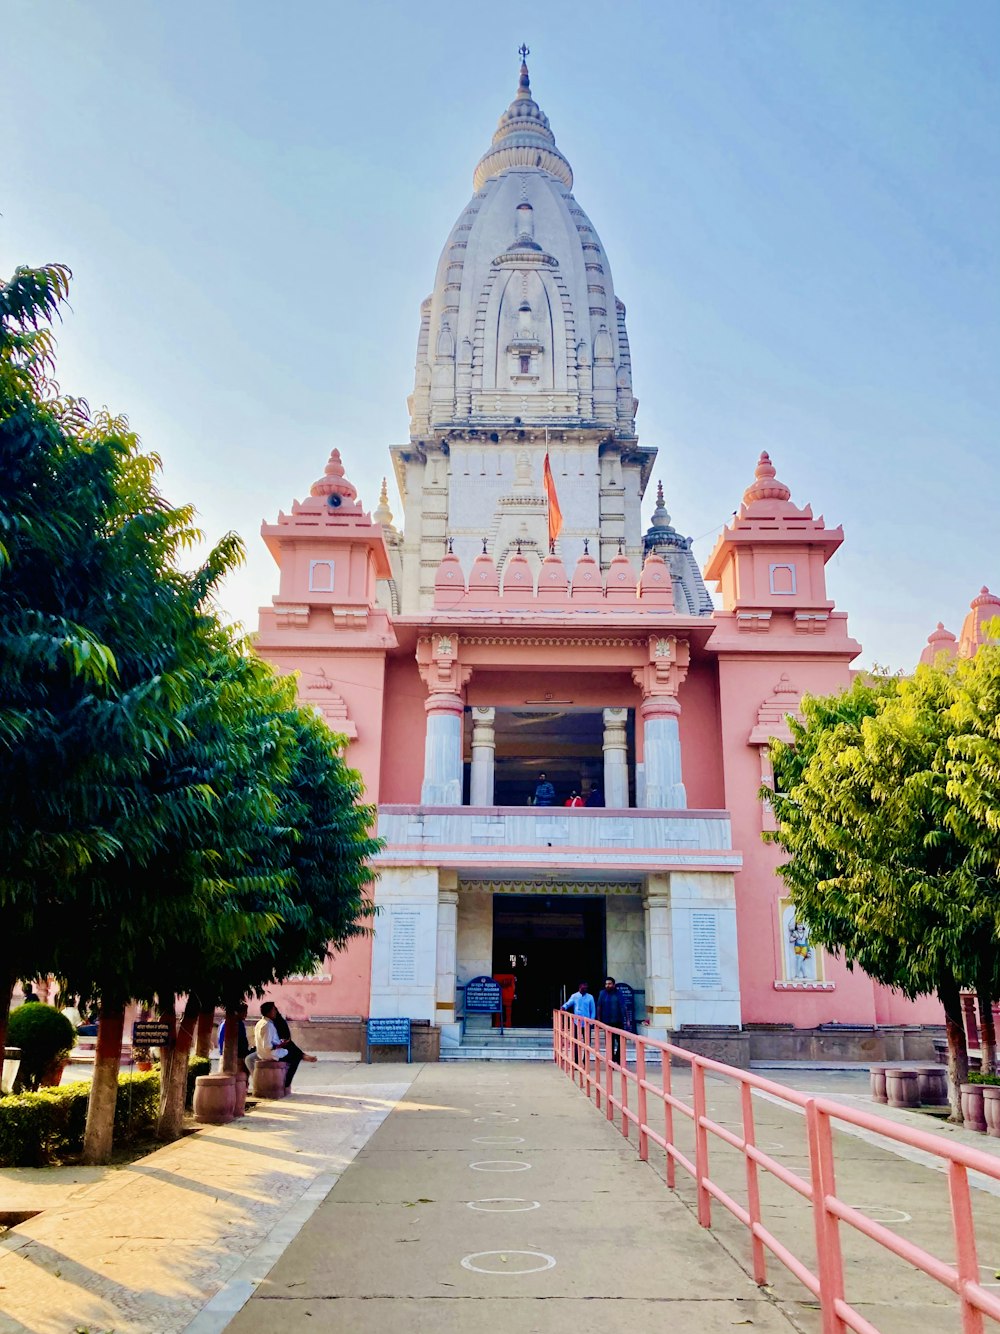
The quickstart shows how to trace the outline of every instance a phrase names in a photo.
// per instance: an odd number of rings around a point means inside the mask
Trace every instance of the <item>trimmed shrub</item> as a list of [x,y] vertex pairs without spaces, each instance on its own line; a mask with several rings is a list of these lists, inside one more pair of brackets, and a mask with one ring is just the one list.
[[[0,1098],[0,1167],[17,1166],[41,1167],[82,1152],[90,1082],[80,1081],[52,1088]],[[114,1143],[116,1150],[152,1135],[156,1126],[159,1107],[159,1071],[120,1075],[115,1114]],[[210,1071],[210,1060],[195,1057],[191,1062],[188,1078],[189,1099],[193,1097],[194,1078]]]
[[76,1041],[76,1033],[70,1021],[55,1008],[38,1002],[20,1005],[10,1013],[6,1043],[21,1050],[21,1062],[17,1077],[16,1090],[36,1090],[57,1064],[67,1058]]
[[1000,1086],[1000,1075],[982,1072],[973,1072],[968,1075],[967,1082],[971,1084],[975,1084],[989,1086]]

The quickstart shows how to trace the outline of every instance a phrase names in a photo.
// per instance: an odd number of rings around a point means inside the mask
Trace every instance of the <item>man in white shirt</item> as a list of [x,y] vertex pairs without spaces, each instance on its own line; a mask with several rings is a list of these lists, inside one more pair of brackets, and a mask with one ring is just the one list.
[[261,1007],[261,1017],[254,1029],[254,1042],[258,1060],[286,1060],[288,1055],[287,1048],[282,1044],[271,1015],[275,1007],[273,1002],[265,1002]]

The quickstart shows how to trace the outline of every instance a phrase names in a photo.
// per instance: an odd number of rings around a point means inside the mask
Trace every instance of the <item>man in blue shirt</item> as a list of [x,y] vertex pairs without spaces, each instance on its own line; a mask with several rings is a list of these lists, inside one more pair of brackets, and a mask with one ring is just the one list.
[[588,983],[581,981],[576,992],[572,994],[561,1008],[575,1015],[578,1021],[573,1026],[575,1034],[573,1059],[576,1064],[582,1064],[581,1057],[586,1060],[586,1045],[588,1033],[587,1020],[593,1020],[596,1016],[594,997],[588,993]]
[[546,775],[543,771],[539,776],[535,791],[533,804],[537,806],[550,807],[555,804],[555,791],[552,783],[547,780]]

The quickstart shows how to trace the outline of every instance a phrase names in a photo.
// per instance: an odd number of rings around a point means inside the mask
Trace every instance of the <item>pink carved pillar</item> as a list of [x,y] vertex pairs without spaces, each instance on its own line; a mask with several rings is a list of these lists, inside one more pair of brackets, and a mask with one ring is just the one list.
[[651,636],[649,642],[649,659],[646,665],[633,673],[633,678],[642,691],[642,701],[639,712],[643,735],[644,785],[642,804],[647,809],[686,809],[686,793],[683,782],[679,726],[681,707],[677,697],[680,686],[686,677],[689,661],[689,645],[672,637]]

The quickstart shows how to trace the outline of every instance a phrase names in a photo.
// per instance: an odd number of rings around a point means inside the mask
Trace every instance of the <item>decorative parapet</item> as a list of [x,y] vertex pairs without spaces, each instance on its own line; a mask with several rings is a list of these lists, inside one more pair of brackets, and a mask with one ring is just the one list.
[[635,874],[673,869],[736,872],[742,866],[742,856],[732,848],[730,818],[726,811],[596,811],[591,809],[503,807],[441,807],[394,805],[378,807],[378,833],[387,845],[375,860],[376,866],[429,865],[494,872],[523,867],[550,868],[568,876],[571,870],[607,870]]

